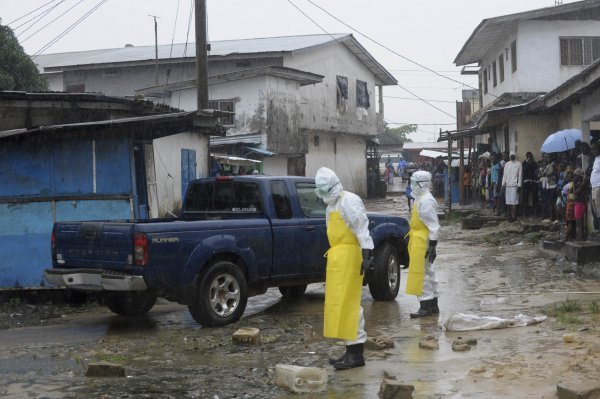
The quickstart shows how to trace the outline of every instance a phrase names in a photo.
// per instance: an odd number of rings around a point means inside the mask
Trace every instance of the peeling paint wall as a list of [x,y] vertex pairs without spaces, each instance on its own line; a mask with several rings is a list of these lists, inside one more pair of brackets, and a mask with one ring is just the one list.
[[[315,85],[300,87],[301,102],[304,106],[304,127],[308,129],[372,136],[377,134],[377,123],[375,78],[372,72],[355,56],[345,47],[345,46],[336,43],[293,55],[285,56],[284,61],[284,66],[319,74],[324,76],[323,82]],[[337,75],[348,77],[348,110],[344,113],[340,113],[337,108],[337,86],[336,79]],[[366,81],[370,100],[370,106],[368,110],[356,106],[356,80]]]
[[353,192],[365,199],[367,195],[366,178],[366,146],[364,138],[355,136],[337,135],[312,131],[307,134],[308,138],[308,153],[306,156],[306,176],[314,177],[318,168],[325,166],[335,171],[346,190]]
[[181,167],[181,149],[186,149],[195,150],[196,154],[196,178],[208,176],[208,140],[207,136],[195,133],[183,133],[154,140],[154,159],[157,182],[158,212],[159,216],[172,216],[172,214],[178,214],[181,210],[183,196],[181,178],[182,174]]

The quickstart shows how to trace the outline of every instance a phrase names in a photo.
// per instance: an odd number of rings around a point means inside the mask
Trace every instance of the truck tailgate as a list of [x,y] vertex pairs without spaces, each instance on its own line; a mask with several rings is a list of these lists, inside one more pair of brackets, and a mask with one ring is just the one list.
[[98,268],[118,271],[129,269],[133,266],[133,252],[134,244],[133,223],[95,222],[61,222],[54,225],[55,254],[54,267],[65,268],[84,268],[91,269]]

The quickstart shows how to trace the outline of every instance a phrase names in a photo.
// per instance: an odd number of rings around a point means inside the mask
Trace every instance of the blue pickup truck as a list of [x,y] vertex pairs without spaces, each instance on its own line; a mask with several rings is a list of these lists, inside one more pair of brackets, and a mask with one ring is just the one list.
[[[240,320],[249,296],[264,294],[269,287],[278,287],[283,297],[291,299],[304,294],[307,284],[324,281],[326,260],[324,255],[328,248],[325,220],[325,204],[316,197],[314,180],[306,177],[238,176],[197,179],[189,184],[183,205],[181,217],[168,219],[78,222],[58,222],[54,224],[51,243],[52,268],[45,270],[46,279],[51,283],[75,290],[100,293],[104,304],[112,311],[123,316],[137,316],[150,311],[158,296],[187,305],[193,318],[203,326],[220,326]],[[400,283],[400,269],[408,264],[405,236],[409,228],[405,218],[375,213],[369,213],[369,228],[375,244],[373,265],[366,275],[370,293],[375,300],[390,301],[396,298]]]

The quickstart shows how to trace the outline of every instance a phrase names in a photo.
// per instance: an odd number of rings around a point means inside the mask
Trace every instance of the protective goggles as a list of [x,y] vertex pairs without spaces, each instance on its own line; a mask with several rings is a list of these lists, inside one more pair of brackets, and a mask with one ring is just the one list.
[[316,187],[315,190],[316,195],[320,198],[321,198],[325,197],[329,195],[331,191],[338,183],[335,183],[334,185],[330,187],[324,186]]

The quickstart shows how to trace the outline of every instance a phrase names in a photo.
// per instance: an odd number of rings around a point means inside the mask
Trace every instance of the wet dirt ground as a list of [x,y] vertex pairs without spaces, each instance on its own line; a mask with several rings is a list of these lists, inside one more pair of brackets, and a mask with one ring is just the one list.
[[[557,382],[574,383],[600,380],[600,281],[577,277],[560,252],[544,251],[539,244],[520,239],[518,224],[502,223],[498,226],[475,231],[461,230],[459,222],[443,222],[436,263],[441,285],[440,316],[411,320],[408,314],[418,307],[417,298],[403,294],[406,272],[402,273],[401,293],[394,302],[374,302],[365,286],[363,297],[367,333],[372,337],[381,336],[393,342],[394,347],[383,350],[366,349],[367,366],[346,371],[334,371],[327,357],[343,353],[343,343],[322,337],[324,285],[312,284],[300,302],[283,302],[277,289],[271,289],[264,295],[250,299],[245,315],[238,323],[220,328],[203,328],[194,322],[185,307],[162,301],[144,317],[130,320],[116,316],[99,306],[72,307],[10,303],[0,305],[0,393],[0,397],[25,398],[290,398],[298,396],[274,384],[276,363],[326,368],[329,378],[327,392],[303,396],[318,398],[376,398],[384,373],[415,386],[414,398],[556,398]],[[449,316],[460,312],[508,318],[521,314],[533,316],[548,315],[548,319],[533,326],[465,332],[447,332],[442,326]],[[126,378],[85,378],[86,365],[99,361],[107,361],[125,366]],[[368,210],[408,215],[405,197],[391,194],[387,199],[365,201]],[[231,335],[240,327],[255,327],[261,329],[262,345],[240,346],[232,343]],[[478,343],[465,352],[453,352],[452,343],[459,338],[476,338]],[[429,334],[438,340],[439,350],[423,349],[418,345]]]

